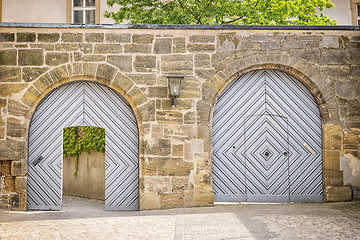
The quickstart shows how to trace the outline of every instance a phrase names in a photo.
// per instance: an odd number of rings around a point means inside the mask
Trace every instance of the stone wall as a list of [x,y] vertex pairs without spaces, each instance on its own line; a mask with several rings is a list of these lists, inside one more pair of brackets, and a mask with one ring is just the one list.
[[[27,139],[30,120],[39,101],[53,89],[65,83],[81,80],[94,81],[110,87],[122,94],[133,108],[139,127],[140,209],[152,209],[211,205],[213,201],[211,166],[211,137],[212,113],[218,97],[227,84],[241,74],[254,69],[276,69],[289,73],[305,84],[317,100],[322,117],[324,197],[325,201],[351,200],[351,189],[343,184],[343,173],[340,169],[340,156],[351,153],[359,162],[360,96],[360,32],[356,30],[333,30],[329,28],[321,30],[287,30],[272,28],[262,30],[250,29],[191,29],[186,27],[179,29],[146,29],[98,28],[94,29],[76,28],[28,28],[2,27],[0,34],[0,106],[1,110],[0,127],[1,204],[16,209],[26,210]],[[184,76],[182,91],[176,107],[170,106],[167,78],[170,74]]]

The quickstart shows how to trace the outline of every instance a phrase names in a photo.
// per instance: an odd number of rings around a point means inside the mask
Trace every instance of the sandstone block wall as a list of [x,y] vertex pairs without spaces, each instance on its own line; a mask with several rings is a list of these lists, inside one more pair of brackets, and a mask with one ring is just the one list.
[[[134,110],[139,128],[139,141],[140,209],[152,209],[209,205],[213,203],[211,164],[211,137],[212,113],[218,97],[227,84],[241,74],[254,69],[277,69],[291,74],[304,83],[315,97],[322,115],[323,135],[323,157],[324,201],[351,200],[351,188],[343,185],[343,173],[340,169],[340,157],[349,154],[360,162],[360,135],[360,30],[285,30],[267,29],[263,30],[207,29],[130,29],[40,28],[2,27],[0,30],[0,123],[1,205],[22,210],[26,209],[27,146],[29,124],[38,102],[52,90],[65,83],[82,80],[93,81],[109,86],[124,96]],[[171,107],[167,79],[169,75],[184,75],[181,96],[177,99],[177,107]]]

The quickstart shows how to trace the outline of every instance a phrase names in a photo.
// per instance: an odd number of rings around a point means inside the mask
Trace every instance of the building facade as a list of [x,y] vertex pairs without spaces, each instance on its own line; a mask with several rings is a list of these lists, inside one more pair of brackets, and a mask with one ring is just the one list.
[[[106,0],[65,0],[61,1],[55,0],[49,0],[45,1],[37,0],[28,1],[22,0],[0,0],[0,22],[12,22],[35,23],[68,23],[87,24],[91,23],[102,24],[112,24],[115,22],[111,19],[107,19],[103,15],[106,10],[115,11],[117,7],[109,8],[106,3]],[[360,15],[360,0],[332,0],[335,6],[330,9],[325,9],[322,13],[325,15],[337,20],[338,25],[359,25]]]
[[[70,126],[88,125],[106,128],[105,203],[108,210],[136,209],[153,209],[212,205],[216,201],[257,201],[302,202],[345,201],[352,199],[352,189],[359,187],[360,125],[360,33],[358,27],[297,27],[275,26],[259,27],[235,26],[231,27],[173,26],[104,26],[97,28],[62,25],[6,24],[2,22],[0,37],[1,44],[0,59],[1,70],[0,93],[1,120],[0,125],[1,205],[21,210],[32,209],[60,209],[62,196],[62,128]],[[168,77],[183,76],[181,93],[175,107],[170,105]]]

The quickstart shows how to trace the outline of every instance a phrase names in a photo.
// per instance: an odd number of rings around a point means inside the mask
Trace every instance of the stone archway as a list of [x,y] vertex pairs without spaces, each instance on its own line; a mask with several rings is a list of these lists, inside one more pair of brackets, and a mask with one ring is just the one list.
[[212,77],[208,76],[209,82],[203,85],[203,90],[206,94],[206,100],[198,102],[198,107],[211,109],[210,114],[206,116],[201,113],[198,117],[210,120],[211,124],[213,120],[213,113],[215,105],[221,93],[228,84],[241,75],[252,70],[263,69],[273,69],[285,72],[293,76],[306,86],[314,97],[321,113],[322,133],[322,153],[323,181],[324,201],[342,201],[351,200],[352,197],[351,188],[343,185],[342,172],[339,167],[340,163],[340,154],[339,149],[341,144],[337,139],[342,136],[342,130],[340,126],[331,124],[337,116],[329,113],[329,106],[334,106],[337,104],[336,100],[332,95],[335,86],[328,79],[327,75],[316,65],[310,64],[302,59],[298,59],[284,52],[271,54],[267,53],[262,53],[250,56],[231,62],[223,69],[215,73]]

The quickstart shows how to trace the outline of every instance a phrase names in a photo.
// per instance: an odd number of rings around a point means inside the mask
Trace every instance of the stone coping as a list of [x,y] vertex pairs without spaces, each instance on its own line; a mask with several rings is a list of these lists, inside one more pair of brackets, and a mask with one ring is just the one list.
[[148,24],[78,24],[56,23],[8,23],[4,22],[0,23],[0,27],[8,27],[31,28],[84,28],[89,29],[93,28],[102,29],[178,29],[209,30],[273,30],[349,30],[353,31],[355,30],[360,31],[360,26],[344,25],[278,25],[170,25]]

